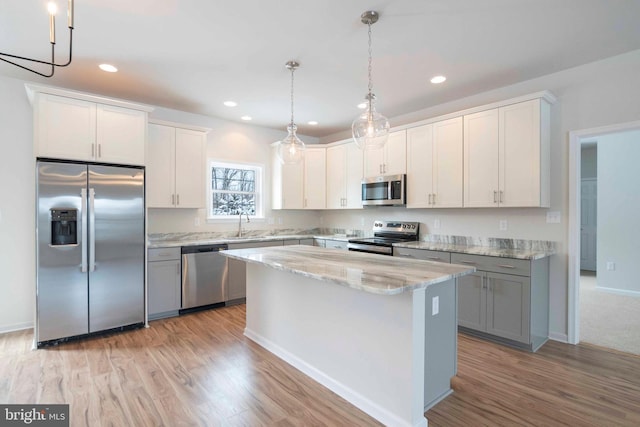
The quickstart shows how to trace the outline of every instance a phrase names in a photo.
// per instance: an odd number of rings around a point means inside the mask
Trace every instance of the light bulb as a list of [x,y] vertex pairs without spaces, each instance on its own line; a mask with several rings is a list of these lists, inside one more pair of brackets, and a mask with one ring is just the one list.
[[48,3],[47,8],[50,15],[56,15],[57,11],[57,7],[56,3],[55,3],[51,1],[51,2]]

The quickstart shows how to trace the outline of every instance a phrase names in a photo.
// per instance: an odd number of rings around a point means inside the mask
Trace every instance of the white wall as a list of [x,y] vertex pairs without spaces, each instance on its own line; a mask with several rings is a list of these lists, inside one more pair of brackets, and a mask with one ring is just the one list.
[[[550,261],[550,328],[552,337],[563,340],[567,338],[568,228],[568,135],[570,131],[635,121],[640,117],[640,50],[597,62],[430,108],[390,120],[393,126],[397,126],[542,90],[550,90],[559,100],[551,109],[551,211],[559,211],[562,215],[562,224],[546,224],[546,209],[485,209],[407,210],[399,208],[378,208],[362,211],[340,211],[323,214],[323,225],[335,226],[348,223],[348,227],[361,227],[370,228],[373,218],[414,220],[422,222],[430,233],[490,237],[504,237],[558,241],[560,250]],[[322,138],[321,142],[337,141],[348,137],[348,132]],[[502,233],[498,227],[500,218],[508,220],[508,230]],[[441,229],[433,230],[433,222],[437,217],[441,222]]]
[[33,155],[32,132],[32,112],[22,81],[0,77],[0,246],[1,250],[0,263],[0,332],[28,327],[33,324],[35,300],[35,163]]
[[[260,164],[264,166],[264,204],[266,221],[255,220],[243,224],[244,230],[259,229],[285,229],[312,228],[318,226],[318,217],[315,211],[285,211],[271,210],[271,175],[270,144],[281,139],[287,135],[286,130],[276,130],[241,124],[210,117],[192,114],[163,108],[158,108],[149,115],[153,118],[211,128],[207,136],[207,157],[211,159]],[[149,233],[168,232],[197,232],[237,230],[238,225],[236,220],[207,223],[205,209],[149,209],[148,227]],[[318,142],[317,138],[300,136],[306,144],[314,144]],[[269,224],[268,218],[273,218],[273,225]],[[196,226],[196,217],[200,225]]]
[[[640,171],[637,166],[640,158],[640,131],[631,131],[603,136],[598,139],[598,163],[600,171],[597,187],[598,194],[597,227],[598,238],[597,249],[597,277],[598,287],[627,292],[640,296],[640,283],[637,267],[640,256],[640,227],[638,227],[638,212],[640,212],[640,193],[637,188],[640,181]],[[606,267],[609,262],[615,263],[615,270],[609,271]]]

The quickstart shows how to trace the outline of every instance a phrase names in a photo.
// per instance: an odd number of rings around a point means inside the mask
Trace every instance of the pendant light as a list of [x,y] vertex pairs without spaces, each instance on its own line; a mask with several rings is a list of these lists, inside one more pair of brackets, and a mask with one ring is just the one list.
[[368,52],[369,56],[368,61],[368,92],[365,98],[367,106],[364,112],[353,121],[352,126],[352,132],[353,138],[360,149],[379,148],[385,144],[388,138],[390,125],[387,118],[376,111],[375,106],[375,96],[372,92],[372,58],[371,25],[377,22],[379,18],[379,14],[375,11],[366,11],[361,16],[361,22],[368,26],[368,44],[369,48]]
[[298,137],[296,134],[297,127],[294,122],[294,71],[299,67],[299,63],[294,61],[288,61],[285,65],[291,72],[291,121],[287,128],[289,134],[277,145],[277,154],[282,164],[296,164],[302,161],[304,157],[305,145]]

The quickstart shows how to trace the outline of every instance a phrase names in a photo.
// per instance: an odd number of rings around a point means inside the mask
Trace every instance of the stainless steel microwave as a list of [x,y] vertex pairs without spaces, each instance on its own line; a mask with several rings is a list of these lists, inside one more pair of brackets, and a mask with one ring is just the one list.
[[406,204],[406,174],[389,175],[366,178],[362,180],[362,202],[363,206],[402,206]]

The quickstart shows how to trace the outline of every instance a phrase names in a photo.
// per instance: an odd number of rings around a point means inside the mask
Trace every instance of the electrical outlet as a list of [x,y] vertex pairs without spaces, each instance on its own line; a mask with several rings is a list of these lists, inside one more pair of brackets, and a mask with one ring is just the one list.
[[278,217],[277,220],[278,218],[278,224],[281,225],[283,224],[283,220],[282,217]]
[[360,225],[363,226],[365,225],[365,221],[364,217],[360,217]]
[[268,217],[268,221],[267,219],[269,225],[274,225],[275,222],[273,217]]
[[506,231],[508,228],[508,221],[505,219],[499,221],[499,230],[502,231]]
[[199,217],[195,217],[194,220],[194,226],[198,227],[199,225],[200,227],[200,219]]
[[434,229],[440,229],[441,227],[441,221],[439,219],[435,219],[434,222]]
[[552,223],[557,224],[561,223],[561,213],[557,211],[548,211],[546,215],[546,222],[551,224]]
[[607,262],[606,265],[606,270],[611,271],[615,271],[615,262]]
[[434,316],[438,314],[439,312],[439,296],[436,296],[432,298],[432,316]]

